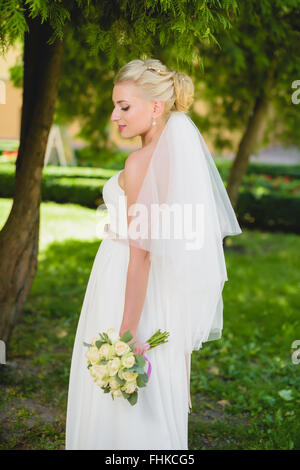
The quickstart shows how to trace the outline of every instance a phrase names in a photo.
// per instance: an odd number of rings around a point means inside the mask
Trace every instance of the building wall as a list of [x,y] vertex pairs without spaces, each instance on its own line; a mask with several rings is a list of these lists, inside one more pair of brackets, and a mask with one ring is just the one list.
[[6,104],[0,104],[0,139],[19,139],[21,111],[22,107],[22,90],[14,87],[12,83],[9,79],[9,74],[8,69],[15,64],[20,54],[20,46],[14,46],[9,49],[7,55],[4,57],[0,56],[0,79],[5,83],[6,97]]

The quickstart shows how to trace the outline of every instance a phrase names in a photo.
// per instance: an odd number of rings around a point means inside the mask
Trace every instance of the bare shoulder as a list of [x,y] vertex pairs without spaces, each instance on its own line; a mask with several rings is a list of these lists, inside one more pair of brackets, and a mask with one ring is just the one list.
[[127,158],[125,162],[125,170],[141,172],[145,168],[147,169],[149,162],[150,162],[151,154],[150,150],[147,148],[141,148],[131,153]]
[[131,153],[127,158],[125,162],[123,180],[125,191],[126,192],[136,193],[139,189],[142,184],[148,168],[152,153],[146,148],[141,148]]

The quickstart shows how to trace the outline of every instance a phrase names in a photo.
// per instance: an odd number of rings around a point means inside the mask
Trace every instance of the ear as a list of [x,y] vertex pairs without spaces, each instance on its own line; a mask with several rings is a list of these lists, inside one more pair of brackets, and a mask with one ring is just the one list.
[[161,115],[163,114],[165,106],[165,102],[161,101],[154,101],[153,104],[153,109],[154,115],[153,117],[157,118]]

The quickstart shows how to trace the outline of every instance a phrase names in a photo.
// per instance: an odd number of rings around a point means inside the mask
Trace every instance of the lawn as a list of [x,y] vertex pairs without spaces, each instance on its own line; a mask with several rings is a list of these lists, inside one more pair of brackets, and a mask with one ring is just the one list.
[[[191,378],[192,412],[189,416],[189,449],[300,449],[300,364],[292,362],[292,342],[300,339],[300,298],[299,294],[300,236],[295,235],[244,230],[242,235],[230,238],[225,254],[229,281],[225,285],[223,293],[224,305],[224,330],[221,340],[204,343],[202,350],[193,353]],[[64,449],[66,408],[70,362],[77,324],[88,279],[94,258],[101,242],[96,233],[97,216],[95,210],[69,204],[63,204],[41,203],[40,247],[37,273],[30,295],[9,346],[7,363],[0,368],[1,390],[1,414],[0,449]],[[4,224],[12,203],[11,199],[0,199],[0,228]]]

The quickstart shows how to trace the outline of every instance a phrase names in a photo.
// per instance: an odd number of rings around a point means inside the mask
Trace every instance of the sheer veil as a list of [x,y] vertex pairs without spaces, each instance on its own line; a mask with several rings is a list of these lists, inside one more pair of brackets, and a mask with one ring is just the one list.
[[169,342],[177,348],[181,348],[187,353],[200,349],[203,342],[219,339],[222,333],[223,323],[223,309],[222,292],[224,284],[228,279],[223,248],[223,237],[230,235],[238,235],[242,232],[223,183],[212,157],[197,127],[187,114],[175,111],[171,114],[160,136],[153,153],[135,205],[130,208],[131,221],[127,231],[127,239],[129,243],[150,252],[151,260],[155,268],[157,284],[160,288],[161,306],[167,319],[167,327],[170,332]]

